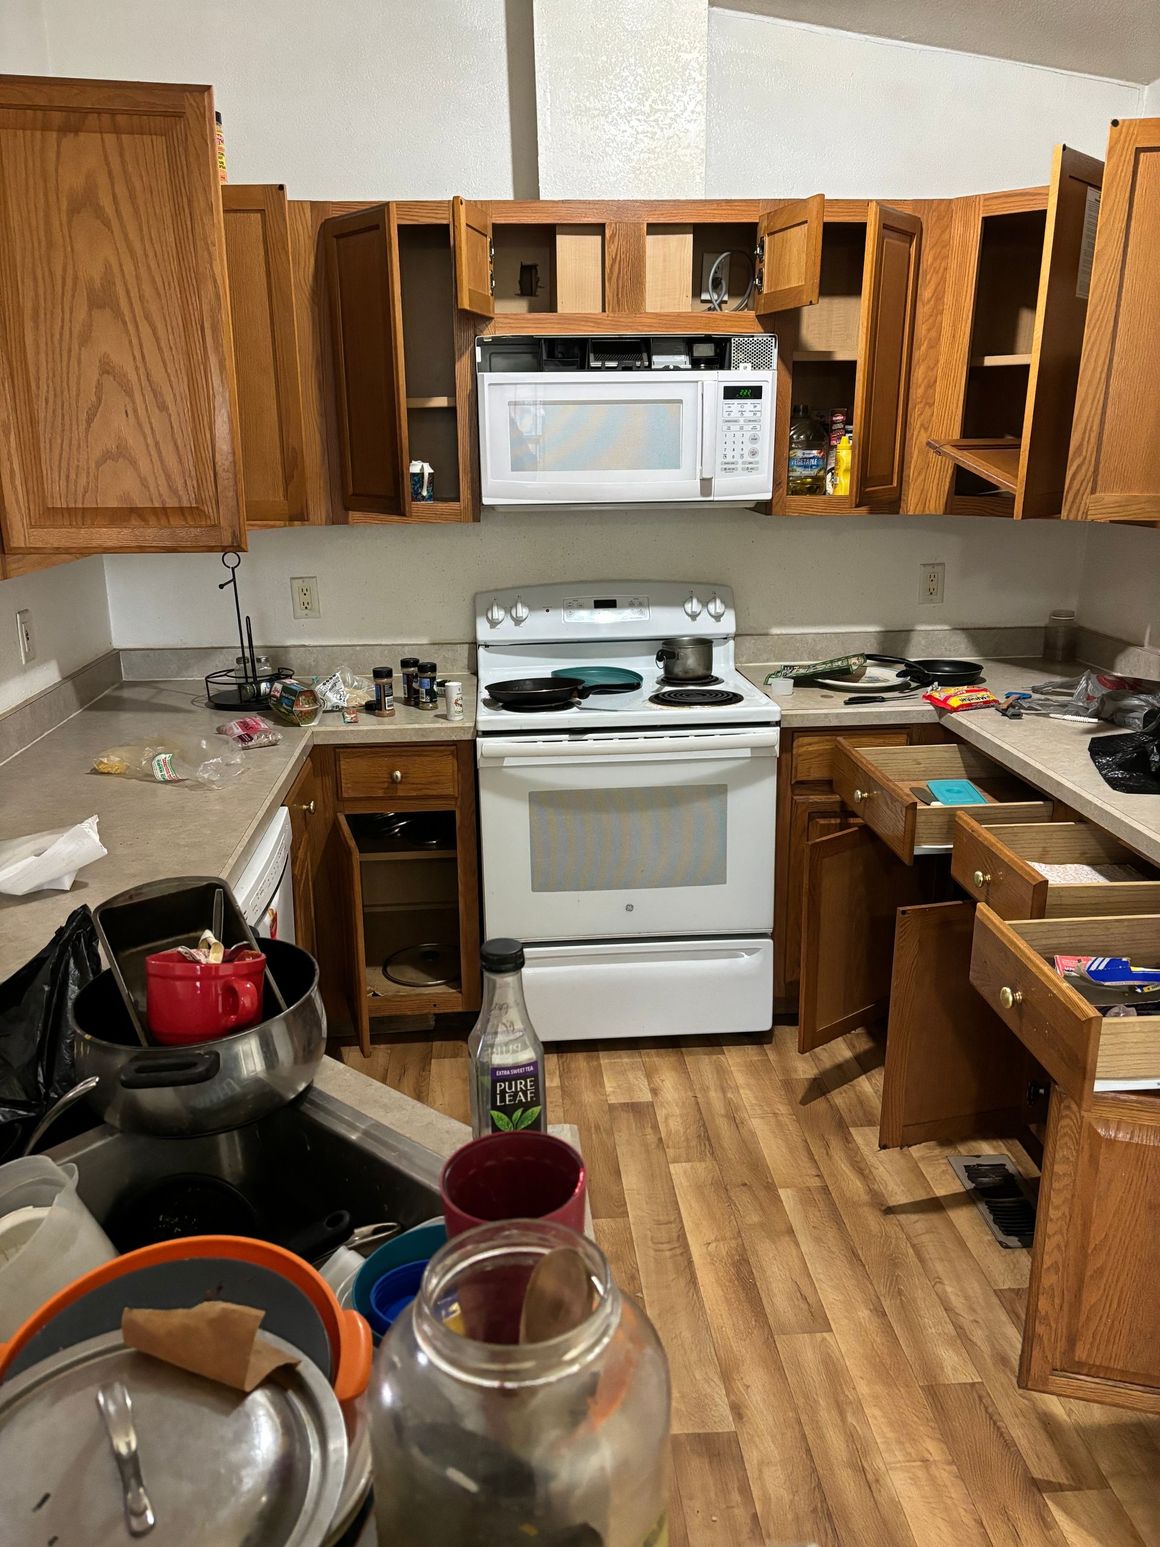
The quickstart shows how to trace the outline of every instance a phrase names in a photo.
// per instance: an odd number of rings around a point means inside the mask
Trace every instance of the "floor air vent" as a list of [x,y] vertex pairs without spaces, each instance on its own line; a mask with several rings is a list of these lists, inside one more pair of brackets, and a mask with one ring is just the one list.
[[1004,1248],[1028,1248],[1032,1245],[1036,1216],[1036,1202],[1032,1184],[1023,1178],[1007,1156],[998,1154],[949,1156],[949,1163],[995,1237]]

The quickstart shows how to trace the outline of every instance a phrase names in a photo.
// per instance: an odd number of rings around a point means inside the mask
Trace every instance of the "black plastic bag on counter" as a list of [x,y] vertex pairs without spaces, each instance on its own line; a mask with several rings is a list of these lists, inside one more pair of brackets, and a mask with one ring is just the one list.
[[87,905],[75,909],[42,950],[0,986],[0,1162],[12,1158],[47,1108],[75,1083],[71,1010],[79,991],[102,970],[98,941],[92,913]]
[[1089,743],[1089,751],[1093,762],[1106,783],[1116,791],[1128,793],[1160,794],[1160,711],[1154,710],[1149,713],[1142,730],[1112,737],[1096,736]]

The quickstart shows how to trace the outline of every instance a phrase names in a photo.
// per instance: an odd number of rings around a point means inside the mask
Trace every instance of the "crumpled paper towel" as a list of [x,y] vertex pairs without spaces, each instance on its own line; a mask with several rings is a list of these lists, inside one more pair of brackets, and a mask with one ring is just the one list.
[[98,816],[94,815],[68,829],[58,829],[0,842],[0,893],[21,897],[40,890],[68,891],[80,869],[105,856],[107,852],[98,835]]

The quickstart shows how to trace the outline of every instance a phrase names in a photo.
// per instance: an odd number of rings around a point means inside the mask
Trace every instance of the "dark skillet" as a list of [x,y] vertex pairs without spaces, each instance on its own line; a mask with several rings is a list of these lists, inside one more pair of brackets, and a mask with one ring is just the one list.
[[553,707],[565,707],[578,700],[588,697],[591,691],[590,687],[579,679],[567,677],[535,677],[522,679],[514,679],[489,685],[486,690],[487,697],[505,707],[517,709],[527,707],[538,709]]
[[937,683],[945,687],[964,686],[980,682],[983,678],[983,667],[978,663],[965,660],[931,658],[911,659],[878,654],[867,654],[868,661],[886,664],[896,664],[903,668],[899,676],[908,676],[917,686],[928,686]]

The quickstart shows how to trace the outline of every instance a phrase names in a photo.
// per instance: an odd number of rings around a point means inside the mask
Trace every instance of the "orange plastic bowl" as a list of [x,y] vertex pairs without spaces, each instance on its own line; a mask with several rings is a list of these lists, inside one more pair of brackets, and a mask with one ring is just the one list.
[[6,1342],[0,1342],[0,1382],[4,1379],[17,1353],[62,1311],[92,1290],[146,1267],[196,1258],[236,1258],[281,1274],[309,1299],[322,1321],[330,1345],[333,1371],[332,1385],[340,1404],[361,1396],[368,1384],[374,1347],[369,1325],[358,1311],[342,1308],[329,1285],[313,1267],[286,1249],[253,1238],[221,1235],[204,1235],[158,1243],[122,1255],[73,1281],[38,1308]]

